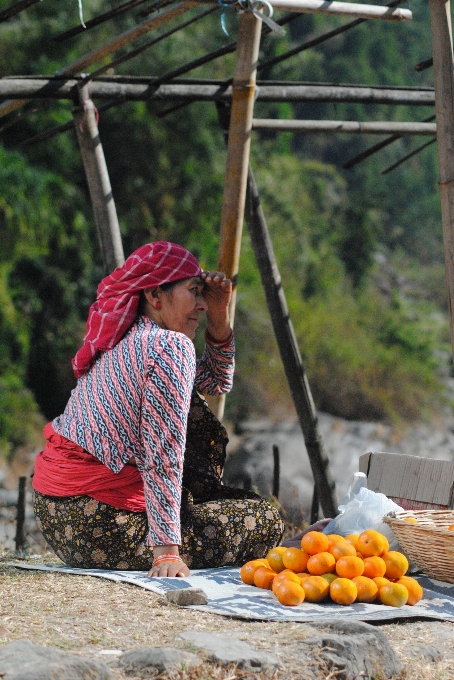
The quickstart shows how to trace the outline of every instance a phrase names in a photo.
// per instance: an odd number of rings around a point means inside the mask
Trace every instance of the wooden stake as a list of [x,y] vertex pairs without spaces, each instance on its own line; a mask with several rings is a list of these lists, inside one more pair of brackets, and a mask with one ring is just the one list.
[[[244,212],[251,134],[251,127],[254,102],[256,78],[256,69],[260,43],[261,27],[262,22],[250,10],[240,14],[235,67],[232,88],[232,103],[227,148],[227,157],[221,218],[220,239],[218,262],[218,269],[225,272],[228,278],[232,279],[234,287],[230,309],[230,322],[233,328],[236,302],[236,290]],[[220,420],[222,420],[225,402],[225,395],[209,399],[210,407]]]
[[439,181],[443,230],[444,249],[450,318],[451,340],[454,348],[454,78],[450,3],[443,0],[429,0],[431,21],[436,118],[437,124],[437,131],[439,171]]
[[19,552],[23,550],[25,546],[25,533],[24,529],[25,519],[26,486],[26,477],[22,475],[19,479],[17,510],[15,545],[16,552]]
[[73,117],[86,174],[90,195],[92,202],[101,250],[106,272],[109,273],[124,263],[124,255],[119,225],[111,186],[97,124],[95,107],[90,97],[88,86],[80,88],[80,105],[73,110]]

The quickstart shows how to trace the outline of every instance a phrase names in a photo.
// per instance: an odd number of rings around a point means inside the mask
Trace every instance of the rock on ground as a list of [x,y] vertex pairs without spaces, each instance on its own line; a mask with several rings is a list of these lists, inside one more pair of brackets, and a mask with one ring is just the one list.
[[357,621],[340,621],[332,622],[322,621],[312,626],[316,629],[320,627],[327,628],[329,632],[323,631],[300,643],[301,658],[309,666],[315,664],[325,666],[329,672],[335,674],[333,677],[341,677],[345,680],[355,680],[360,677],[381,678],[392,678],[399,674],[402,669],[401,664],[383,632],[371,625]]
[[118,665],[125,673],[133,675],[140,675],[144,674],[149,676],[149,671],[153,670],[157,673],[177,671],[198,665],[203,661],[194,654],[173,648],[169,647],[162,648],[141,648],[125,652],[118,661]]
[[0,649],[0,677],[4,680],[49,680],[53,679],[76,680],[114,680],[114,676],[106,665],[101,661],[90,660],[59,651],[54,648],[37,645],[25,640],[20,640],[6,645]]
[[257,650],[249,644],[238,639],[232,636],[218,635],[195,631],[188,631],[179,634],[177,637],[204,651],[210,655],[209,659],[222,665],[235,664],[240,668],[253,671],[275,670],[279,665],[279,661],[276,655],[268,652],[262,652]]

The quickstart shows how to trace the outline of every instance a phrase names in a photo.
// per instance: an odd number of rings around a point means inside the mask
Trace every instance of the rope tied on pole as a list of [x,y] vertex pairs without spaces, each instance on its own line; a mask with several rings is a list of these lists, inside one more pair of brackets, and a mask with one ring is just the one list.
[[[274,9],[268,0],[238,0],[239,7],[244,11],[251,11],[255,17],[262,20],[268,27],[272,31],[282,36],[286,35],[286,31],[279,24],[272,20]],[[268,10],[268,15],[264,14],[261,10],[265,6]]]

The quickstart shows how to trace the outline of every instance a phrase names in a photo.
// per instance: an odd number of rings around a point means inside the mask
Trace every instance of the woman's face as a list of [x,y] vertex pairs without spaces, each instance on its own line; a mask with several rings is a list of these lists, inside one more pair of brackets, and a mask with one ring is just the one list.
[[203,295],[204,283],[200,277],[192,277],[178,282],[168,291],[160,290],[158,295],[161,306],[159,310],[161,327],[166,329],[180,332],[186,335],[190,340],[194,339],[199,320],[200,314],[206,312],[208,307]]

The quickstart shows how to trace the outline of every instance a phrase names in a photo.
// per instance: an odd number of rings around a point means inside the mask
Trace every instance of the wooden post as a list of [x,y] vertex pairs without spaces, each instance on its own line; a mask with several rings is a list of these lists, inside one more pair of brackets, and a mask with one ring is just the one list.
[[280,484],[280,451],[278,445],[273,445],[272,449],[273,451],[273,488],[272,495],[278,500],[279,496]]
[[[240,16],[235,67],[232,86],[232,103],[227,148],[227,157],[221,218],[220,239],[218,262],[218,269],[224,272],[233,281],[234,289],[230,309],[230,322],[233,328],[235,311],[237,280],[246,194],[247,176],[249,157],[252,119],[255,93],[256,73],[261,31],[261,20],[250,11],[243,11]],[[225,395],[208,399],[210,407],[220,420],[223,416],[225,401]]]
[[450,8],[450,3],[443,0],[429,0],[433,53],[435,104],[437,131],[439,171],[439,181],[443,230],[444,249],[450,318],[451,340],[454,347],[454,167],[454,84],[452,38]]
[[93,102],[90,97],[88,84],[80,89],[80,106],[76,106],[73,111],[74,122],[81,151],[94,213],[101,250],[106,272],[109,273],[124,263],[124,255],[119,225],[109,177],[98,129],[96,110]]
[[26,485],[26,477],[22,475],[19,479],[17,510],[15,545],[16,552],[22,551],[25,546],[25,533],[24,529],[25,519]]
[[323,447],[321,435],[319,431],[317,414],[290,317],[280,276],[254,176],[249,166],[248,189],[246,208],[246,218],[252,244],[258,265],[274,330],[286,375],[303,435],[312,470],[317,497],[320,501],[325,517],[333,517],[337,515],[337,502],[334,478],[331,473],[329,459]]

